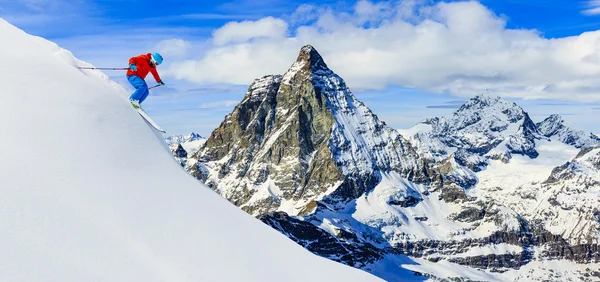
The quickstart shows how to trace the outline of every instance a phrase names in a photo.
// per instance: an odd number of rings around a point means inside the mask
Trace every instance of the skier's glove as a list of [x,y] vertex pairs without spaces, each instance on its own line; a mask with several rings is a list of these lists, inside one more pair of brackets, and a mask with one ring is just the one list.
[[164,86],[165,84],[162,80],[158,82],[159,85]]
[[133,71],[137,71],[137,68],[135,64],[130,64],[129,67],[129,69]]

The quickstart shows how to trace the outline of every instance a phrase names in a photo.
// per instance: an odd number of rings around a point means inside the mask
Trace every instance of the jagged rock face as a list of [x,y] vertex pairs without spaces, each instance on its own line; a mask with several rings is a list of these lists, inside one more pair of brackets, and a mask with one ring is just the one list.
[[[210,186],[237,205],[254,215],[258,215],[277,210],[283,210],[293,215],[310,213],[315,201],[322,200],[326,195],[332,201],[348,201],[373,188],[380,181],[377,171],[395,171],[417,182],[429,181],[433,175],[424,164],[419,163],[418,156],[401,136],[382,122],[363,104],[356,99],[342,79],[330,70],[316,50],[309,45],[300,50],[298,58],[284,76],[267,76],[255,81],[242,101],[210,137],[200,151],[192,157],[199,162],[188,168],[200,178],[205,178]],[[200,176],[197,171],[208,171],[210,175]]]
[[310,251],[319,255],[354,267],[361,268],[369,264],[382,259],[385,252],[368,243],[361,240],[353,233],[340,229],[335,230],[333,235],[308,222],[304,221],[289,216],[282,212],[277,212],[273,214],[260,216],[259,219],[309,250]]
[[589,146],[597,144],[600,144],[600,138],[591,133],[586,134],[585,132],[579,130],[575,130],[564,125],[564,121],[562,117],[558,115],[552,115],[543,121],[536,124],[542,134],[547,137],[554,138],[566,144],[574,146],[577,148],[581,148],[585,146]]
[[171,148],[171,151],[173,155],[177,158],[187,158],[188,155],[186,150],[183,148],[181,144],[178,144],[175,148],[175,146]]

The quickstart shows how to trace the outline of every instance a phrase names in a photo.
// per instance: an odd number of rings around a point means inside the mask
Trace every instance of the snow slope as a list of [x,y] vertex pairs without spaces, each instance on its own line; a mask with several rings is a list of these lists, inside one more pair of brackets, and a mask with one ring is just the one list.
[[99,72],[81,72],[73,65],[82,64],[67,51],[46,40],[28,35],[0,19],[1,52],[0,57],[0,125],[3,135],[0,148],[0,265],[0,281],[306,281],[306,276],[299,273],[310,270],[311,280],[332,281],[366,281],[378,279],[366,273],[313,255],[274,230],[241,211],[208,189],[204,189],[174,161],[165,144],[128,105],[125,91]]

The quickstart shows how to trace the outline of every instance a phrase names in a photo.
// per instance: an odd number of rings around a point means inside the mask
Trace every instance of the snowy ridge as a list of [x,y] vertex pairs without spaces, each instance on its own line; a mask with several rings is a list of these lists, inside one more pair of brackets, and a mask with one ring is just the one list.
[[540,139],[541,135],[525,111],[515,103],[507,101],[499,97],[491,97],[487,95],[480,95],[470,100],[449,117],[433,118],[428,119],[407,132],[413,134],[410,138],[411,143],[423,154],[432,160],[441,161],[460,148],[464,149],[482,156],[488,154],[498,158],[509,160],[512,154],[526,155],[534,158],[538,155],[535,151],[535,140]]
[[204,139],[206,139],[196,133],[193,132],[186,136],[182,135],[174,135],[165,137],[165,141],[170,145],[180,144],[183,143],[192,142]]
[[[30,36],[0,19],[0,36],[5,39],[2,44],[0,77],[3,93],[0,114],[4,137],[0,149],[0,178],[2,182],[0,190],[0,247],[1,251],[0,281],[302,281],[306,278],[298,275],[298,264],[310,270],[316,280],[378,281],[378,279],[366,273],[317,257],[240,211],[182,171],[172,159],[161,136],[151,129],[129,105],[126,91],[97,71],[81,71],[74,66],[83,64],[66,51],[40,38]],[[38,83],[30,83],[31,76],[35,76]]]
[[585,146],[589,146],[593,145],[600,144],[600,138],[592,133],[586,133],[580,130],[575,130],[564,125],[564,121],[562,117],[558,115],[552,115],[540,123],[537,123],[537,126],[542,134],[547,137],[550,137],[559,141],[566,144],[571,145],[577,148],[581,148]]
[[395,170],[404,173],[410,170],[415,170],[419,167],[417,154],[407,145],[407,141],[397,132],[380,121],[362,102],[358,101],[346,86],[345,82],[330,70],[315,72],[312,77],[314,85],[327,97],[327,106],[333,113],[336,122],[332,130],[331,149],[337,164],[341,167],[344,175],[351,175],[355,174],[364,175],[370,174],[374,170],[390,171]]

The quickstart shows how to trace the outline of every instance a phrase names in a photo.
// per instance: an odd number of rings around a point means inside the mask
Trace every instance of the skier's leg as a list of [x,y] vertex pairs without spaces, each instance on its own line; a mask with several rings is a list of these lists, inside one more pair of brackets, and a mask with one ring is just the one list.
[[141,94],[143,95],[141,97],[139,100],[140,104],[146,99],[149,94],[149,91],[148,87],[145,87],[145,92]]
[[136,90],[130,97],[130,100],[136,100],[141,102],[141,100],[144,95],[144,94],[148,92],[148,87],[145,81],[138,76],[127,76],[128,80]]

